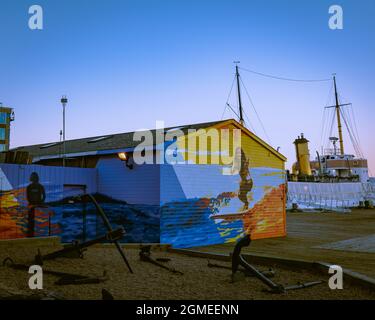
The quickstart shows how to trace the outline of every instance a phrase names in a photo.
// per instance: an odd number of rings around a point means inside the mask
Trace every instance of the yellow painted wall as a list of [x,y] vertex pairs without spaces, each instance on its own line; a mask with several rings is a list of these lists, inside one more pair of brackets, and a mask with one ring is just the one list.
[[[197,164],[207,164],[216,163],[215,161],[211,161],[213,157],[217,156],[224,151],[229,153],[230,156],[233,156],[233,142],[232,135],[233,129],[240,129],[233,122],[229,122],[224,125],[221,123],[212,127],[204,129],[207,133],[208,139],[207,149],[203,149],[199,148],[199,132],[184,136],[178,139],[178,148],[181,150],[185,150],[184,155],[184,160],[193,159],[193,162]],[[285,161],[263,145],[253,137],[250,136],[246,131],[242,130],[241,133],[241,146],[247,157],[250,157],[250,167],[266,167],[284,170],[285,168]],[[228,129],[230,133],[229,146],[229,150],[226,148],[220,148],[220,142],[222,137],[220,129]],[[189,147],[189,140],[191,137],[195,137],[196,143],[196,150],[199,152],[207,152],[207,162],[203,159],[199,157],[195,150]],[[211,143],[210,134],[210,129],[218,129],[219,140],[214,143]],[[219,164],[224,165],[219,157]],[[214,136],[215,134],[214,130],[211,132]]]

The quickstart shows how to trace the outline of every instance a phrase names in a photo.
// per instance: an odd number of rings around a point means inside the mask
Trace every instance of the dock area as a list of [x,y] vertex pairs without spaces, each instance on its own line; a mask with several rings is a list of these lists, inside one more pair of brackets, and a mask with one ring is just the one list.
[[[375,279],[375,209],[371,209],[363,210],[355,209],[350,213],[287,213],[287,237],[279,238],[264,239],[253,241],[249,247],[243,249],[244,253],[289,259],[303,260],[313,262],[322,261],[337,265],[368,276]],[[193,249],[199,251],[228,254],[233,251],[234,244],[223,244],[211,246],[195,248]]]

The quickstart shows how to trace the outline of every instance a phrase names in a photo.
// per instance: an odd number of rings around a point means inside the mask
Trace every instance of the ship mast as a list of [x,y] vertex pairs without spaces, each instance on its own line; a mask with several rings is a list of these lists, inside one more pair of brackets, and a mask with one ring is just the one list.
[[340,109],[340,104],[339,104],[337,88],[336,83],[336,77],[334,74],[333,78],[334,84],[335,96],[336,106],[335,106],[337,118],[338,125],[339,141],[340,145],[340,149],[341,155],[344,155],[344,148],[343,137],[341,120]]
[[236,64],[236,71],[237,89],[238,95],[239,113],[239,120],[242,126],[243,125],[244,125],[243,113],[242,104],[241,96],[240,83],[240,77],[238,67],[238,63],[240,62],[235,62]]

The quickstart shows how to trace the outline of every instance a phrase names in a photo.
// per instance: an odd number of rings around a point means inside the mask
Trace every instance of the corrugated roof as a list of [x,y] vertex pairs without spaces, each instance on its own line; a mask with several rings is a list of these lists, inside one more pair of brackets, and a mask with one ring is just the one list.
[[[133,136],[135,132],[126,132],[128,133],[111,134],[72,140],[66,140],[65,145],[66,150],[65,155],[111,150],[126,149],[136,147],[139,143],[138,141],[134,141]],[[285,157],[257,136],[244,127],[234,119],[225,120],[178,126],[171,127],[163,129],[166,132],[176,130],[178,129],[187,134],[189,129],[196,129],[194,130],[204,129],[219,124],[224,124],[231,123],[242,129],[250,136],[282,160],[286,161]],[[25,146],[21,146],[13,149],[10,151],[26,151],[34,158],[38,158],[58,156],[62,155],[63,147],[61,142],[47,142],[47,143]],[[155,135],[156,129],[150,131],[152,132],[155,142]]]
[[[100,151],[108,150],[134,148],[140,143],[132,139],[135,132],[126,132],[128,133],[111,134],[85,138],[70,140],[66,140],[65,143],[66,154]],[[46,156],[61,155],[63,147],[61,142],[47,142],[47,143],[25,146],[21,146],[13,149],[10,151],[25,151],[35,158],[44,157]],[[188,129],[196,129],[196,130],[205,128],[227,121],[223,120],[221,121],[217,121],[187,125],[165,128],[165,132],[172,129],[179,129],[187,133]],[[155,138],[155,129],[151,131]]]

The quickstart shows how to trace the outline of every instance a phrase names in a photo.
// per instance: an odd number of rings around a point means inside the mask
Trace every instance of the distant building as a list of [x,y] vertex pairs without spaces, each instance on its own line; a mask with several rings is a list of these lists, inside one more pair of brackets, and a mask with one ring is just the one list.
[[13,111],[12,109],[7,107],[3,107],[1,103],[0,104],[0,152],[9,150],[10,138],[10,124],[13,119]]

